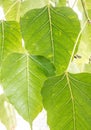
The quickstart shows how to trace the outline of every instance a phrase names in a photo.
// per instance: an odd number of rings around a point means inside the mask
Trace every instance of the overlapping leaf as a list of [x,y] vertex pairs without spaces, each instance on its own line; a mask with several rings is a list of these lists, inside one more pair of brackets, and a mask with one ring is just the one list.
[[65,6],[66,4],[66,0],[51,0],[51,1],[49,0],[24,0],[26,1],[22,1],[21,6],[21,16],[22,16],[28,11],[31,9],[41,8],[45,6],[46,5],[48,5],[49,1],[50,1],[50,2],[52,5],[57,7],[58,6]]
[[43,98],[44,106],[47,111],[48,119],[48,123],[50,127],[50,130],[86,130],[90,130],[91,128],[91,74],[84,73],[76,74],[71,74],[67,73],[60,76],[54,77],[49,79],[45,81],[44,86],[42,90],[42,94]]
[[46,78],[46,76],[50,76],[54,75],[55,68],[54,67],[49,61],[42,56],[32,56],[27,53],[25,54],[21,54],[15,53],[10,55],[9,55],[5,61],[4,60],[2,71],[2,82],[5,92],[6,96],[9,98],[10,102],[14,105],[17,110],[22,116],[25,119],[31,123],[33,120],[41,110],[42,109],[42,105],[41,94],[40,95],[41,88],[43,83]]
[[[23,0],[25,1],[21,0],[0,0],[0,5],[4,10],[5,15],[6,19],[6,20],[13,21],[19,21],[20,19],[21,14],[22,16],[28,11],[32,9],[39,8],[43,7],[49,3],[49,1],[47,0]],[[66,5],[66,0],[51,0],[51,3],[53,3],[53,5],[57,6],[61,6]]]
[[84,64],[88,64],[89,63],[89,59],[91,54],[91,29],[90,18],[89,20],[90,16],[88,12],[90,12],[87,10],[90,10],[90,1],[89,0],[83,1],[85,0],[80,0],[82,1],[78,1],[78,5],[79,9],[82,14],[81,20],[81,24],[83,31],[81,36],[80,43],[78,50],[78,53],[81,57],[80,61],[79,59],[77,59],[77,63],[81,71],[84,71]]
[[18,23],[14,22],[10,21],[12,22],[4,21],[0,21],[0,67],[2,62],[2,61],[6,56],[12,52],[21,52],[22,50],[21,37],[20,28]]
[[21,24],[22,34],[25,42],[25,46],[27,50],[29,50],[31,54],[42,55],[50,59],[54,63],[56,67],[58,72],[64,71],[66,69],[71,55],[80,29],[80,25],[76,14],[72,11],[72,9],[65,7],[59,8],[55,8],[48,6],[48,7],[46,6],[45,8],[32,10],[25,14],[23,18],[21,18]]

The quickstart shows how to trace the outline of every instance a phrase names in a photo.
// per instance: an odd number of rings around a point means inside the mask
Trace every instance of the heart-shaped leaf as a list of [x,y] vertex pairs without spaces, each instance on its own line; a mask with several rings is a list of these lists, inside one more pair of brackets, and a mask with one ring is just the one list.
[[17,110],[22,116],[25,119],[31,123],[33,120],[41,110],[42,108],[42,104],[41,95],[40,93],[42,85],[47,76],[51,76],[55,74],[55,70],[54,66],[50,63],[51,62],[42,56],[31,56],[31,55],[27,53],[25,54],[21,54],[15,53],[10,55],[9,55],[5,61],[3,62],[2,73],[2,82],[5,92],[6,96],[9,98],[10,102],[14,105]]
[[44,86],[42,90],[42,94],[43,98],[44,106],[47,111],[48,121],[49,127],[50,125],[50,130],[81,130],[85,129],[86,130],[90,130],[91,128],[91,74],[85,73],[75,74],[65,73],[65,74],[55,77],[49,79],[45,81]]
[[21,18],[21,24],[22,34],[25,42],[25,46],[26,48],[31,54],[42,55],[50,59],[55,65],[58,73],[60,73],[64,71],[67,67],[70,59],[70,57],[73,51],[78,34],[80,30],[80,25],[77,16],[73,11],[72,9],[65,7],[58,8],[54,8],[49,5],[41,9],[35,9],[28,12]]

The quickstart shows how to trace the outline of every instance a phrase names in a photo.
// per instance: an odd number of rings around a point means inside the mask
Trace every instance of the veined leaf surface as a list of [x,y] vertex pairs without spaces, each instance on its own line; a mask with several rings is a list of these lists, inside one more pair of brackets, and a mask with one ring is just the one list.
[[22,51],[21,36],[19,24],[16,22],[14,22],[10,21],[12,22],[6,21],[0,21],[0,67],[1,65],[2,61],[5,57],[6,59],[6,56],[12,52],[21,52]]
[[54,77],[49,79],[45,81],[44,86],[42,90],[42,94],[43,98],[44,106],[47,111],[48,121],[49,127],[50,125],[50,130],[86,130],[90,130],[91,128],[91,74],[86,73],[74,74],[67,73],[60,76]]
[[47,59],[42,56],[32,56],[26,53],[27,54],[21,54],[15,53],[10,55],[9,55],[5,61],[3,62],[2,73],[2,82],[5,92],[6,95],[10,101],[25,120],[29,121],[29,123],[32,123],[33,120],[41,110],[42,109],[42,105],[41,94],[40,95],[41,88],[43,83],[46,78],[46,76],[51,76],[55,74],[55,69],[53,65]]
[[50,6],[47,7],[47,6],[41,9],[35,9],[30,11],[24,15],[25,16],[21,18],[21,24],[22,34],[25,42],[25,46],[27,50],[29,50],[31,54],[42,55],[50,59],[55,65],[57,69],[57,72],[61,73],[63,71],[67,68],[75,43],[80,29],[80,25],[76,14],[74,13],[72,9],[65,7],[58,8],[54,8]]

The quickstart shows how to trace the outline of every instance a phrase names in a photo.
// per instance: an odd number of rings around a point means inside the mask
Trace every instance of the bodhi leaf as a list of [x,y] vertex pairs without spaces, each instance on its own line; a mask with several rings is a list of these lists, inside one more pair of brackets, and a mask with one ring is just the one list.
[[3,60],[8,56],[6,55],[8,55],[13,52],[21,52],[23,51],[22,46],[21,40],[22,42],[21,38],[20,27],[18,23],[13,21],[0,21],[0,82],[2,82],[1,79],[1,68]]
[[29,50],[31,54],[42,55],[50,59],[55,65],[58,73],[60,73],[64,71],[67,68],[69,60],[73,50],[80,28],[80,25],[76,14],[74,13],[72,9],[65,7],[58,8],[54,8],[50,6],[46,7],[39,9],[35,9],[28,12],[21,18],[21,28],[23,37],[25,42],[25,46],[27,50]]
[[90,130],[91,128],[91,74],[85,73],[75,74],[65,73],[65,74],[55,77],[49,79],[45,81],[44,86],[42,90],[43,101],[45,109],[47,110],[48,121],[49,127],[50,125],[50,130],[86,130]]
[[[32,9],[39,8],[43,7],[49,3],[50,0],[0,0],[0,6],[3,7],[5,15],[6,20],[11,21],[19,21],[20,20],[20,16],[22,16],[28,11]],[[55,6],[61,6],[66,5],[66,0],[51,0],[51,2],[50,3],[54,5]]]
[[78,1],[78,5],[79,9],[82,14],[82,17],[81,24],[83,32],[82,32],[79,46],[77,54],[81,56],[81,57],[80,61],[79,59],[76,59],[76,62],[78,66],[82,73],[84,71],[84,67],[86,63],[87,65],[89,63],[89,59],[91,54],[91,26],[89,18],[90,16],[88,14],[88,7],[85,5],[89,3],[90,5],[89,0],[88,1],[80,0],[82,1]]
[[19,24],[16,22],[1,21],[0,22],[0,67],[2,63],[2,60],[6,58],[6,56],[12,52],[21,52],[22,51],[21,36]]
[[0,96],[0,121],[6,126],[7,130],[11,130],[11,129],[15,128],[16,123],[15,118],[15,114],[13,108],[9,102],[8,101],[4,94],[3,94],[1,95]]
[[41,88],[43,83],[46,78],[47,77],[51,76],[55,74],[55,69],[53,65],[47,59],[42,56],[34,56],[27,54],[29,53],[23,54],[14,53],[14,54],[9,55],[5,61],[3,62],[2,75],[2,82],[4,89],[6,95],[10,101],[14,106],[16,109],[22,116],[25,120],[29,121],[30,125],[31,124],[33,120],[42,109],[42,105],[41,94],[40,95]]

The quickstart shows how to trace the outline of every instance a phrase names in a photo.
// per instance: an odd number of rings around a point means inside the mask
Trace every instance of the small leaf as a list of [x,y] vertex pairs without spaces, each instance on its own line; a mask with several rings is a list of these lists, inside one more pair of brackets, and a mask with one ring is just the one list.
[[56,77],[50,78],[49,79],[45,81],[44,86],[42,90],[43,101],[45,109],[47,110],[48,121],[49,127],[50,125],[50,130],[84,130],[82,129],[90,130],[91,128],[91,74],[86,73],[74,74],[67,73]]
[[26,53],[27,54],[21,54],[16,53],[9,55],[5,61],[4,60],[2,71],[2,82],[5,92],[6,95],[19,113],[21,114],[23,118],[31,123],[33,120],[42,109],[42,101],[40,92],[42,87],[42,85],[47,76],[44,75],[50,76],[54,75],[55,68],[54,67],[50,62],[50,61],[46,59],[42,56],[33,56]]
[[42,55],[50,59],[55,65],[58,73],[60,73],[64,71],[67,67],[76,41],[78,34],[80,30],[80,25],[77,16],[73,11],[72,9],[65,7],[57,8],[49,7],[46,6],[45,8],[32,10],[26,13],[21,19],[21,28],[23,37],[25,42],[25,46],[26,48],[31,54]]

